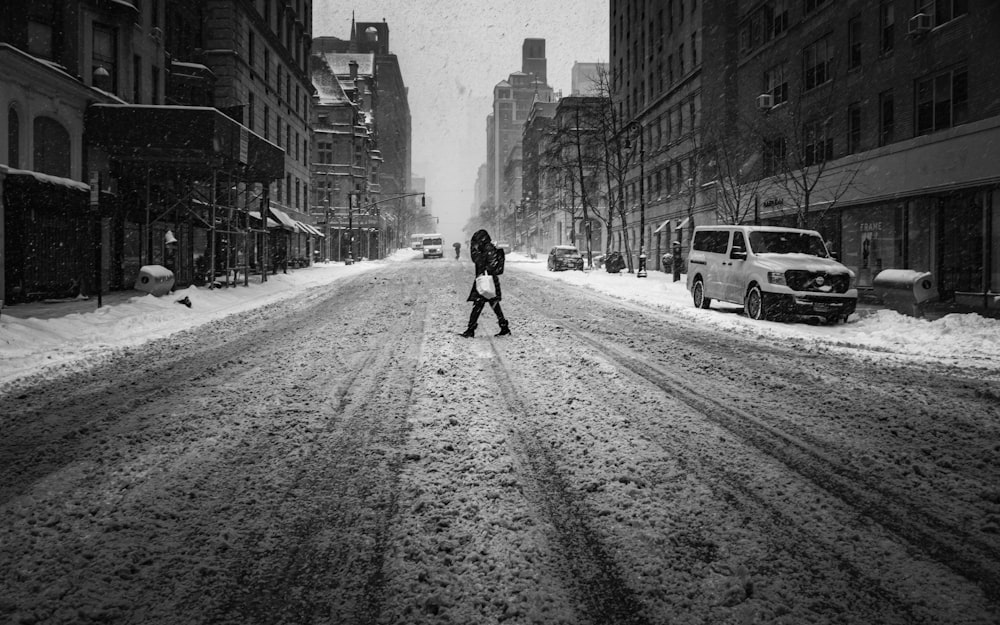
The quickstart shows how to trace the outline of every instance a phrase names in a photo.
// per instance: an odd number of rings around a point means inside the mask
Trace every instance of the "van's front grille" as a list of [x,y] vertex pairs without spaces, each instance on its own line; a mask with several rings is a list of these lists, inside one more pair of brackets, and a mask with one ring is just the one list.
[[785,272],[786,285],[790,288],[797,291],[846,293],[850,286],[850,278],[848,274],[839,273],[816,272],[801,270],[790,270]]

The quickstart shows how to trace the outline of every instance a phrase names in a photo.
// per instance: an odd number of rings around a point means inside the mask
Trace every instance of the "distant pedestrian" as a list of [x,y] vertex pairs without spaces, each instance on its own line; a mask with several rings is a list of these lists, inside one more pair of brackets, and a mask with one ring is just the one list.
[[461,243],[456,241],[453,245],[455,252],[455,258],[459,260],[460,256]]
[[497,318],[500,330],[495,336],[501,336],[510,335],[509,325],[503,314],[500,304],[501,298],[501,291],[498,276],[504,272],[505,255],[503,250],[494,246],[487,231],[481,229],[474,234],[471,241],[470,253],[475,266],[476,277],[486,273],[493,278],[495,294],[492,298],[488,299],[480,294],[474,282],[467,300],[473,302],[467,330],[460,335],[472,339],[477,325],[478,319],[486,303],[489,303]]

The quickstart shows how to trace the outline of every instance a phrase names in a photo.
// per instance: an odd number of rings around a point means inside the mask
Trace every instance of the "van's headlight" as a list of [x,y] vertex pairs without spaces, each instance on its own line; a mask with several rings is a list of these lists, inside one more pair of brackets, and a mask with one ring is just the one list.
[[783,286],[787,286],[784,272],[771,271],[767,273],[769,283]]

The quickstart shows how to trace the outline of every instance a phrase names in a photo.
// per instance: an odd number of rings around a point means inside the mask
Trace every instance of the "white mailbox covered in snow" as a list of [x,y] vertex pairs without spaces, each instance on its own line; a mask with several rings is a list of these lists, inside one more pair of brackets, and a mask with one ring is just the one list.
[[134,288],[157,296],[161,296],[170,292],[173,287],[175,280],[173,272],[161,265],[145,265],[140,268],[135,284]]

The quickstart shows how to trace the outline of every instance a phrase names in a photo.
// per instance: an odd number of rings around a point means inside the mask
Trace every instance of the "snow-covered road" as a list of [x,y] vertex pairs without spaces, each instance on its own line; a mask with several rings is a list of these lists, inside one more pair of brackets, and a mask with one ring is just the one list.
[[463,339],[472,264],[452,261],[390,263],[164,338],[116,352],[93,365],[13,383],[0,399],[0,620],[27,623],[888,623],[995,623],[1000,617],[1000,400],[996,370],[930,360],[858,356],[846,342],[813,340],[795,328],[773,323],[766,332],[741,331],[742,319],[723,332],[690,315],[630,302],[509,264],[502,286],[514,336],[494,339],[491,312],[484,311],[479,338]]

